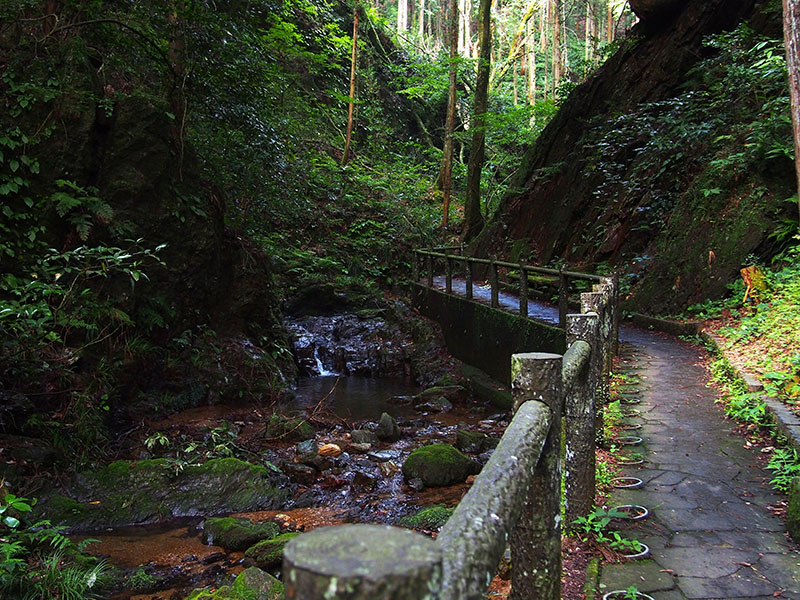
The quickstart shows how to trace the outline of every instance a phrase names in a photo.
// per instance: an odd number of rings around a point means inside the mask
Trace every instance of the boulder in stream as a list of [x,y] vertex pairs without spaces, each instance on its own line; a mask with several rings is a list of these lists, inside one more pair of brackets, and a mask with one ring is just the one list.
[[364,429],[358,429],[356,430],[352,430],[350,434],[351,443],[360,445],[363,444],[370,444],[378,442],[378,436],[374,432]]
[[376,433],[377,437],[382,440],[389,442],[393,442],[400,439],[400,430],[394,418],[386,412],[382,413]]
[[448,444],[434,444],[421,447],[413,451],[405,461],[402,467],[403,473],[407,480],[418,478],[428,487],[439,486],[445,486],[464,482],[468,476],[479,472],[481,468],[479,464],[466,456],[454,447]]
[[454,512],[454,508],[447,508],[443,505],[434,505],[425,508],[412,515],[408,515],[400,520],[400,525],[415,529],[422,529],[430,531],[438,531],[447,521]]
[[456,447],[463,452],[473,454],[477,454],[495,448],[500,439],[490,437],[484,433],[464,430],[458,430],[456,434]]
[[283,600],[285,593],[283,583],[271,575],[255,567],[250,567],[238,575],[231,586],[226,585],[215,589],[202,588],[194,590],[186,600]]
[[203,542],[221,547],[228,551],[243,551],[255,544],[265,539],[272,539],[280,534],[280,528],[276,523],[270,522],[257,523],[245,518],[223,517],[213,518],[207,518],[203,525]]
[[288,478],[280,472],[234,458],[211,459],[201,465],[186,465],[179,469],[166,459],[135,461],[117,461],[101,468],[79,474],[69,486],[70,497],[56,494],[47,498],[36,507],[37,517],[49,519],[53,524],[61,524],[84,530],[155,522],[175,517],[212,515],[259,510],[271,510],[283,508],[289,500]]
[[289,532],[280,535],[272,539],[262,541],[249,548],[245,553],[245,559],[256,566],[263,569],[268,569],[276,567],[282,563],[284,546],[292,539],[300,534],[297,532]]

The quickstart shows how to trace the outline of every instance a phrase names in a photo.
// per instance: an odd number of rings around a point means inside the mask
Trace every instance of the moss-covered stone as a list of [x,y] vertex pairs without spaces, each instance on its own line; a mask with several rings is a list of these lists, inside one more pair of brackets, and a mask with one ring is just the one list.
[[300,533],[290,532],[278,536],[272,539],[262,541],[249,548],[245,554],[245,558],[251,562],[256,566],[263,569],[268,569],[280,565],[282,561],[284,548],[288,542]]
[[482,452],[489,439],[487,435],[483,433],[464,430],[458,430],[456,434],[456,448],[463,452],[470,453],[478,453]]
[[87,529],[154,522],[162,519],[183,516],[214,515],[224,513],[282,508],[289,499],[288,480],[284,475],[260,466],[233,458],[211,460],[201,465],[190,465],[176,473],[168,461],[161,459],[141,461],[118,461],[99,469],[79,474],[69,487],[72,498],[56,495],[46,499],[35,507],[39,516],[50,519],[54,523]]
[[443,397],[451,401],[456,400],[463,397],[467,394],[467,390],[463,387],[459,385],[451,385],[447,386],[434,386],[426,389],[415,396],[415,400],[424,401],[428,401],[437,399]]
[[284,596],[284,585],[274,577],[255,567],[251,567],[239,574],[230,586],[226,585],[215,589],[203,588],[194,590],[185,600],[282,600]]
[[271,575],[256,567],[250,567],[238,575],[232,587],[234,592],[238,593],[244,597],[248,593],[255,593],[251,600],[282,600],[284,597],[284,584]]
[[800,542],[800,477],[795,477],[792,482],[789,489],[789,499],[786,517],[787,530],[794,541]]
[[443,505],[434,505],[423,509],[412,515],[404,517],[400,520],[400,525],[414,529],[435,530],[439,530],[447,521],[454,511],[452,508],[447,508]]
[[273,412],[268,421],[266,431],[266,437],[273,439],[280,439],[288,441],[303,441],[313,439],[315,434],[312,426],[306,421],[302,419],[288,417]]
[[425,486],[444,486],[464,482],[469,475],[479,473],[480,465],[467,457],[454,447],[447,444],[435,444],[418,448],[409,455],[402,467],[405,477],[410,480],[416,478],[421,479]]
[[271,522],[255,523],[249,519],[228,517],[213,517],[205,520],[203,527],[203,543],[219,546],[229,551],[242,551],[262,540],[276,537],[280,532],[279,526],[275,523]]

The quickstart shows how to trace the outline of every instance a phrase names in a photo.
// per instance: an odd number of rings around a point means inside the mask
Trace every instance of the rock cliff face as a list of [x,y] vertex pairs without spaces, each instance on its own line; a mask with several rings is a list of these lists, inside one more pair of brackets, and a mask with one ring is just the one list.
[[[715,51],[703,44],[708,35],[736,28],[742,22],[751,18],[756,28],[780,35],[776,13],[762,14],[772,3],[749,0],[711,0],[669,6],[679,9],[638,24],[617,52],[587,81],[575,89],[526,155],[508,194],[473,246],[473,251],[544,263],[561,259],[593,269],[598,262],[634,272],[631,307],[650,312],[676,311],[703,298],[721,294],[747,254],[762,247],[776,211],[754,204],[743,213],[740,190],[732,190],[729,204],[712,209],[710,202],[702,219],[697,217],[697,201],[687,193],[702,174],[708,142],[699,135],[663,150],[664,164],[644,166],[648,153],[642,151],[668,116],[667,105],[658,105],[682,96],[692,68]],[[791,175],[790,165],[779,164],[777,179],[785,184]],[[635,121],[635,136],[620,126],[620,120]],[[659,3],[635,3],[645,16]],[[670,198],[668,208],[660,207],[662,193]],[[649,115],[636,113],[644,106],[652,107]],[[650,178],[635,186],[638,173]],[[754,182],[743,179],[736,184],[741,188]]]
[[631,9],[641,20],[646,21],[669,13],[680,8],[687,3],[688,0],[630,0]]

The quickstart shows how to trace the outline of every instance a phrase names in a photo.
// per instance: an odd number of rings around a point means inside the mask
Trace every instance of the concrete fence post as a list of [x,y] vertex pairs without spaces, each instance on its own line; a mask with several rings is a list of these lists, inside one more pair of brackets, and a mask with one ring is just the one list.
[[601,373],[601,347],[599,339],[599,330],[598,315],[593,312],[584,314],[571,314],[567,316],[566,343],[569,348],[576,342],[585,342],[589,348],[589,357],[588,362],[581,371],[569,375],[574,377],[572,385],[567,391],[565,401],[565,511],[566,527],[570,529],[574,520],[589,513],[594,503],[596,484],[595,480],[596,468],[596,445],[595,426],[597,381]]
[[466,266],[466,289],[465,293],[466,299],[471,300],[473,299],[473,282],[474,278],[473,267],[473,263],[467,259]]
[[598,341],[597,356],[595,368],[597,369],[595,391],[596,389],[595,408],[595,427],[597,440],[603,442],[603,407],[610,399],[610,373],[608,366],[610,362],[610,350],[607,346],[602,332],[605,313],[604,293],[600,292],[581,293],[581,304],[583,313],[596,313],[598,320]]
[[408,530],[378,525],[359,524],[319,528],[292,539],[284,550],[283,575],[287,600],[439,600],[442,578],[442,558],[441,549],[434,540]]
[[513,354],[511,367],[512,379],[512,394],[515,410],[527,400],[537,400],[548,406],[551,417],[551,425],[539,461],[535,467],[531,484],[518,522],[511,535],[512,587],[510,600],[559,600],[561,589],[561,524],[560,520],[561,454],[561,417],[563,409],[562,380],[562,359],[560,355],[541,353]]
[[559,270],[559,291],[558,296],[559,318],[559,328],[566,328],[566,317],[568,310],[568,284],[569,286],[568,278],[564,272],[564,267],[562,264]]
[[520,292],[519,296],[520,308],[520,315],[524,317],[528,317],[528,281],[527,272],[524,264],[520,263],[519,267],[520,269]]
[[446,259],[446,294],[452,294],[453,267],[453,259],[448,256]]
[[494,309],[499,307],[499,282],[498,267],[496,263],[496,256],[492,255],[490,258],[490,274],[491,296],[491,305]]
[[433,288],[434,275],[433,268],[433,257],[429,254],[427,254],[426,257],[427,281],[428,288]]
[[611,280],[612,284],[611,295],[611,303],[613,319],[612,333],[613,347],[613,351],[614,355],[618,354],[619,346],[619,332],[620,310],[620,300],[619,296],[620,292],[620,275],[618,271],[615,271],[612,276]]

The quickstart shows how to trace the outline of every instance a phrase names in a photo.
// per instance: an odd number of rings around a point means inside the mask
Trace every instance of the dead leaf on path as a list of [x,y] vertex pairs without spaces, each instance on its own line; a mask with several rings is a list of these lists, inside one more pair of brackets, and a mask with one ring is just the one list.
[[733,564],[742,566],[750,568],[752,567],[752,565],[751,563],[743,562],[734,562]]

